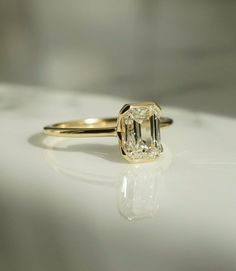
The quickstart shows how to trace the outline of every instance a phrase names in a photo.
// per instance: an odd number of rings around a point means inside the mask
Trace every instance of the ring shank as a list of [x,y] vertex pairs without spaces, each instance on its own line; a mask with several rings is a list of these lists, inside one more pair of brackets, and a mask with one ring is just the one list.
[[[101,118],[103,119],[95,118],[87,118],[89,119],[84,119],[59,123],[58,123],[44,127],[44,133],[48,135],[54,136],[69,137],[116,137],[117,118]],[[160,127],[166,127],[172,124],[174,120],[164,117],[160,117]]]

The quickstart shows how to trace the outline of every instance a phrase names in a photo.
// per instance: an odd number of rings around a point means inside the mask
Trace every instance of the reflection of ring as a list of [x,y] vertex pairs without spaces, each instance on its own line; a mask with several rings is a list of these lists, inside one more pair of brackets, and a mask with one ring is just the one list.
[[[154,217],[162,204],[163,192],[165,195],[165,173],[171,165],[172,159],[172,154],[168,146],[164,146],[165,150],[158,163],[138,164],[130,165],[122,163],[118,164],[98,159],[95,162],[92,157],[88,157],[82,152],[78,155],[69,150],[80,150],[82,145],[74,145],[74,141],[70,139],[60,138],[49,138],[44,137],[43,143],[46,150],[45,153],[45,159],[54,170],[59,173],[74,180],[92,185],[102,186],[108,188],[113,188],[116,193],[117,205],[119,212],[122,216],[130,221],[134,220]],[[96,150],[95,156],[99,155],[99,150]],[[87,198],[88,202],[92,202],[92,198]],[[80,163],[86,159],[87,163]],[[105,152],[103,151],[101,146],[100,152]],[[109,170],[103,170],[109,168]],[[106,191],[102,189],[101,191]]]
[[160,117],[160,107],[157,103],[151,102],[141,102],[143,103],[128,104],[124,105],[120,111],[118,118],[102,119],[87,119],[54,124],[44,128],[44,132],[48,135],[74,137],[93,137],[114,136],[118,136],[121,152],[124,158],[131,162],[143,162],[152,161],[158,158],[163,150],[160,137],[160,127],[166,127],[173,123],[172,119]]

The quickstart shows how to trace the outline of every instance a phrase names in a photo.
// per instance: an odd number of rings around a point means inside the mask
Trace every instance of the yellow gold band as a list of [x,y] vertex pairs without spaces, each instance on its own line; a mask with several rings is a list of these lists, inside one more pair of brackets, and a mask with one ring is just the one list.
[[[89,119],[84,119],[59,123],[58,123],[44,127],[44,133],[48,135],[54,136],[71,137],[117,137],[117,118],[101,118],[103,119],[95,118],[87,118]],[[173,120],[169,118],[161,117],[160,120],[160,127],[166,127],[172,124]]]

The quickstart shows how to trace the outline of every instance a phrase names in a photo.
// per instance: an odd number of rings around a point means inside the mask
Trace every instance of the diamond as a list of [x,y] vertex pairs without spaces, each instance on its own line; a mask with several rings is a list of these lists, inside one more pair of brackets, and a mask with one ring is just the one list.
[[133,162],[142,161],[146,160],[147,161],[156,159],[161,154],[162,150],[160,135],[160,108],[155,104],[150,102],[148,103],[132,104],[127,107],[126,105],[124,112],[121,109],[120,116],[118,122],[118,127],[117,132],[120,133],[120,143],[122,151],[126,159]]

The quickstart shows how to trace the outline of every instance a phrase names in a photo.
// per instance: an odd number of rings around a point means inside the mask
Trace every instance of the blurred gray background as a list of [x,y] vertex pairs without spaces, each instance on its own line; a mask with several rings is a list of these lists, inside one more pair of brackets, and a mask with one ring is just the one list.
[[97,1],[83,0],[0,0],[0,81],[26,85],[43,86],[47,88],[102,93],[120,96],[127,96],[137,99],[149,99],[156,98],[167,104],[194,109],[218,113],[220,107],[220,113],[236,116],[234,105],[236,78],[235,74],[236,62],[236,2],[232,0],[122,0],[101,0]]

